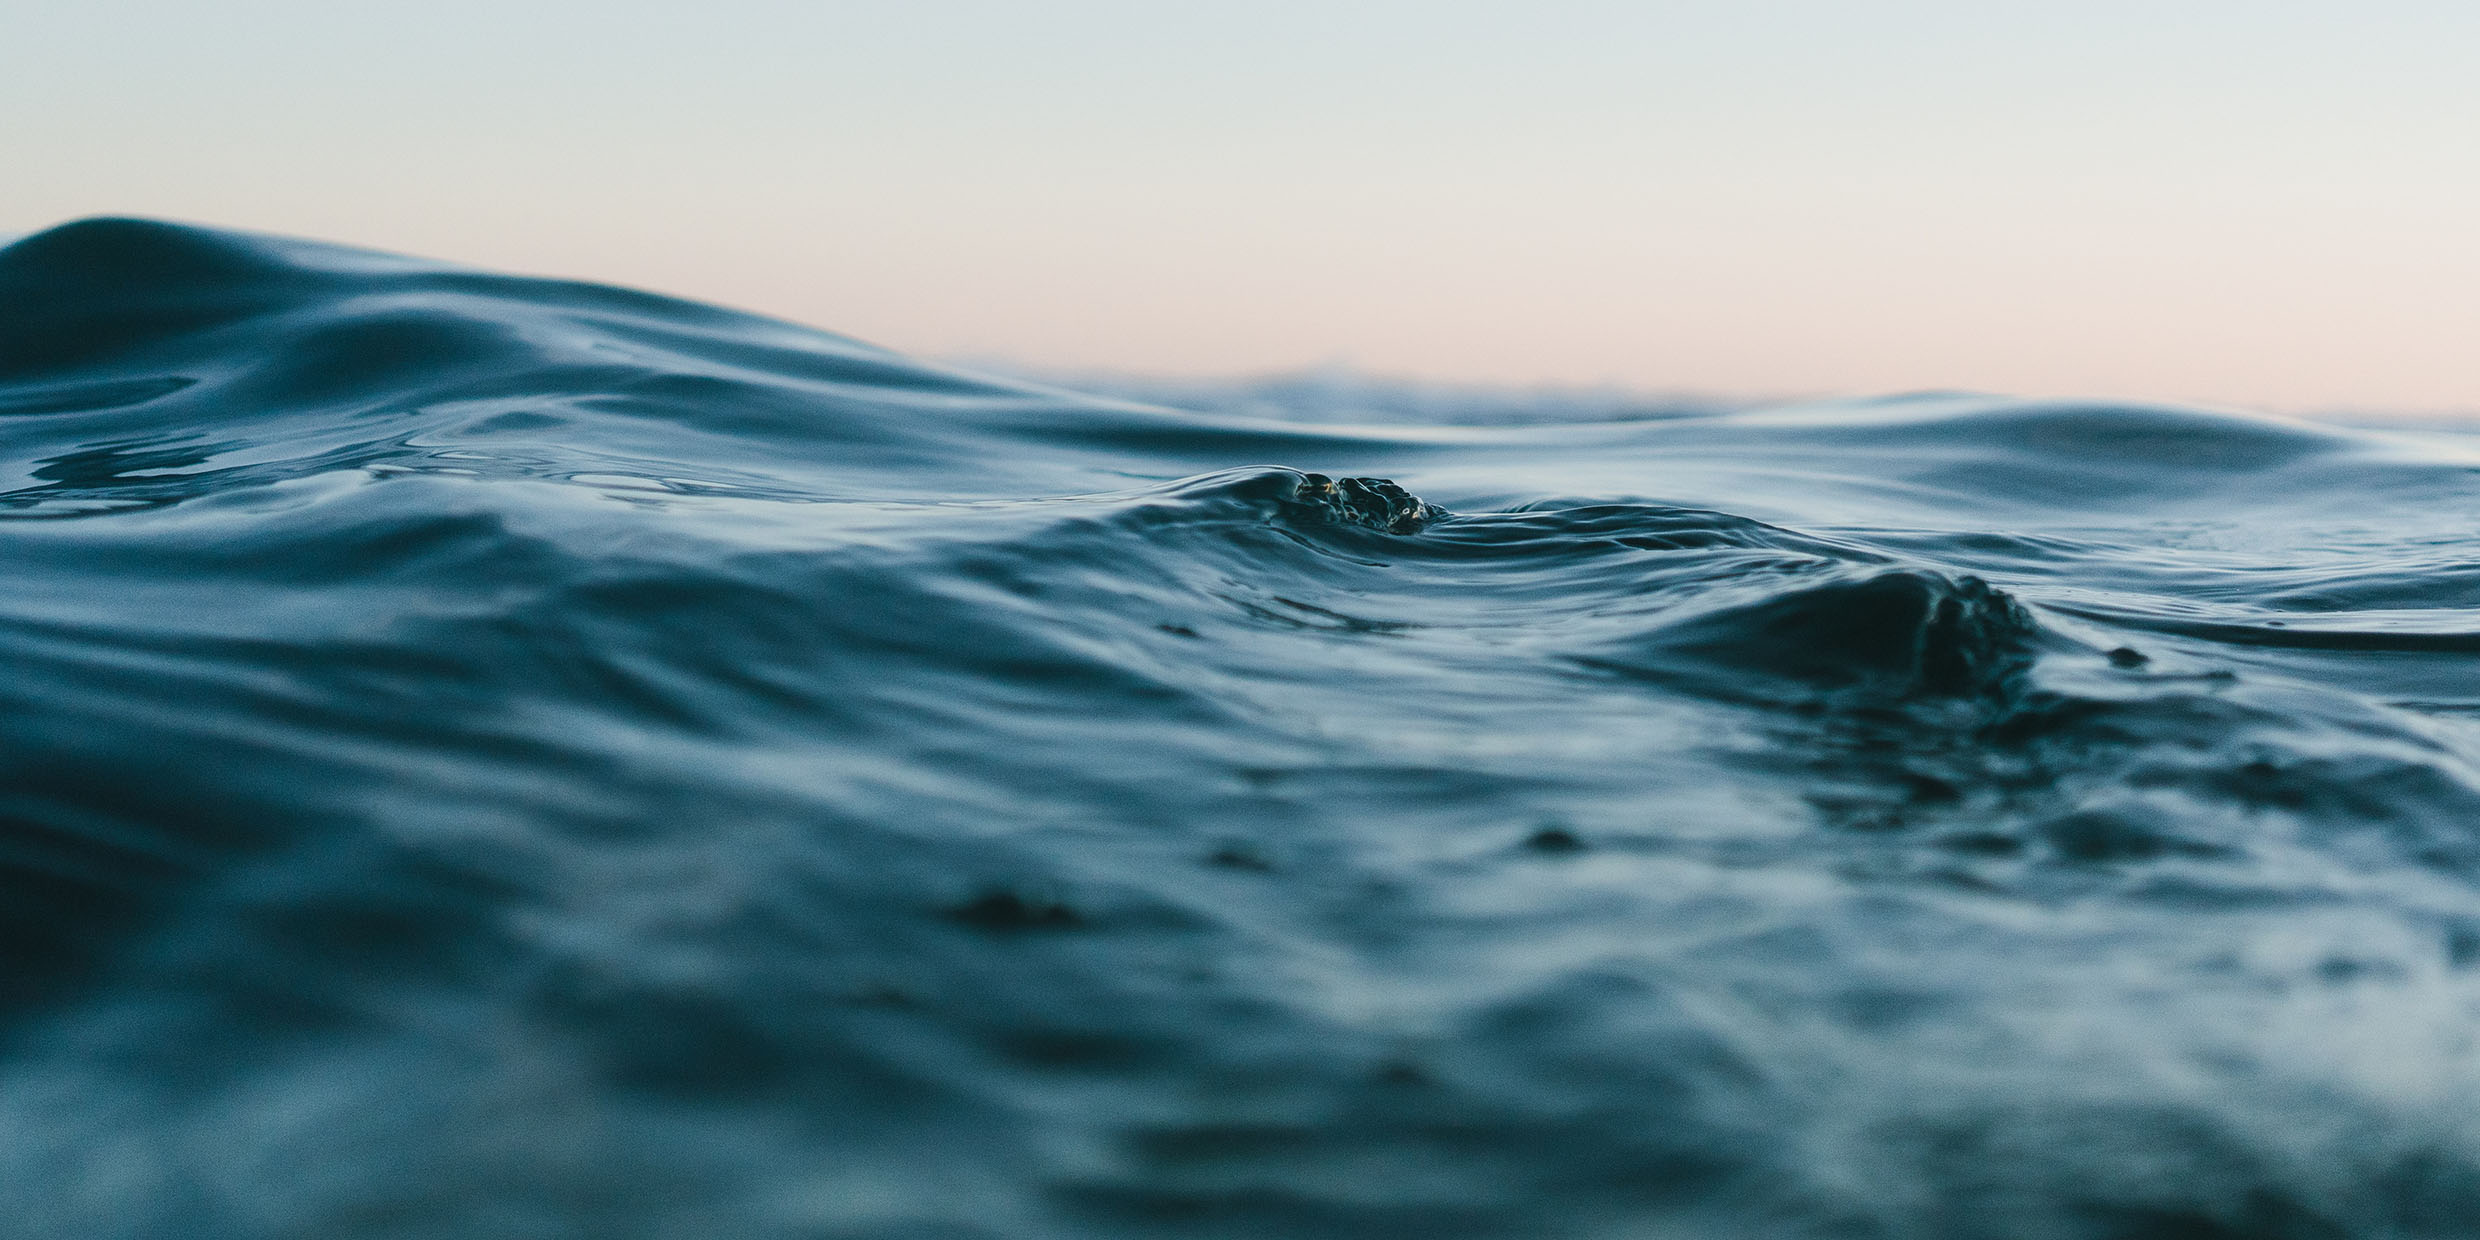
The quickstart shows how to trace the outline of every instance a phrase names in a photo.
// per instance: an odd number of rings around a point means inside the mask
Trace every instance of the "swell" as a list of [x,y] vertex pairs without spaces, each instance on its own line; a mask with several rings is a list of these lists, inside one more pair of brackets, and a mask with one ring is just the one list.
[[1210,414],[964,374],[800,327],[638,294],[141,221],[91,221],[0,250],[0,516],[0,606],[0,1120],[0,1205],[44,1235],[819,1235],[2449,1235],[2480,1206],[2466,1015],[2480,975],[2480,684],[2468,666],[2471,460],[2426,441],[2212,412],[1944,397],[1702,414],[1455,404],[1451,426],[1414,421],[1413,397],[1290,415],[1254,396]]

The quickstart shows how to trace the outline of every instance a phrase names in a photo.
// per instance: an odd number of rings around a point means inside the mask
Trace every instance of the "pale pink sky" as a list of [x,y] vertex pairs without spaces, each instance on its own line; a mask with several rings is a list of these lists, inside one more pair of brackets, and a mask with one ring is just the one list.
[[2316,409],[2480,412],[2480,5],[2410,4],[1595,3],[917,4],[488,5],[469,0],[384,12],[270,2],[181,7],[159,0],[12,13],[0,56],[0,235],[103,211],[168,216],[643,286],[787,316],[914,352],[1145,372],[1234,374],[1328,362],[1434,378],[1789,394],[1959,387]]

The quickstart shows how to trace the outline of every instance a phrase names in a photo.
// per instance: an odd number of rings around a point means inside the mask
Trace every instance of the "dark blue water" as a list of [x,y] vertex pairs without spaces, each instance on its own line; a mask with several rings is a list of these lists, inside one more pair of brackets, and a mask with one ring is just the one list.
[[2193,411],[1936,396],[1718,414],[1478,394],[1284,409],[1280,386],[1169,408],[966,376],[807,329],[635,293],[156,224],[94,220],[0,250],[0,1132],[0,1218],[25,1237],[2442,1237],[2480,1234],[2480,443]]

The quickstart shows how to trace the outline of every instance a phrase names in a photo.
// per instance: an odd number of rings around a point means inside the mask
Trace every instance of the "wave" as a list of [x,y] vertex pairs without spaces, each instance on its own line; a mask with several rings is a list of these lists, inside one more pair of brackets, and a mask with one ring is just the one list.
[[2480,606],[2466,552],[2480,475],[2461,442],[2202,410],[1934,395],[1745,410],[1416,389],[1135,384],[1093,394],[933,365],[790,324],[643,294],[163,223],[95,219],[0,249],[0,1118],[0,1205],[32,1235],[672,1236],[2452,1236],[2480,1213],[2479,1069],[2465,1044],[2480,985]]

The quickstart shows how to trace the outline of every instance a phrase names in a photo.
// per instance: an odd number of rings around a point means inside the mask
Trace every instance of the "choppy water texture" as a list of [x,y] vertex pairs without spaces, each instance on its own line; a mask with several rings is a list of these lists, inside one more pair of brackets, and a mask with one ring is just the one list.
[[2480,1234],[2480,442],[2173,410],[1944,396],[1696,415],[1476,396],[1435,416],[1241,404],[1182,410],[968,376],[801,328],[645,295],[157,224],[94,220],[0,250],[0,1213],[20,1235],[94,1237],[2424,1237]]

